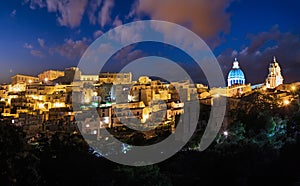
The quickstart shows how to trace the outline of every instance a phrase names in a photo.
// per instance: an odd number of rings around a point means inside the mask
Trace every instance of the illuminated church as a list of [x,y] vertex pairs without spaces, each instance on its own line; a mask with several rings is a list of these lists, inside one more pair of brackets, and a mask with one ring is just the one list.
[[233,61],[233,66],[228,75],[228,80],[227,78],[228,83],[228,87],[235,85],[244,85],[245,83],[245,76],[243,72],[240,68],[239,65],[239,61],[238,63],[237,59],[236,57],[234,63]]
[[272,64],[271,62],[269,68],[269,72],[268,76],[266,80],[266,88],[275,88],[280,85],[283,84],[283,78],[281,74],[281,69],[277,61],[276,62],[276,58],[275,55]]
[[263,88],[268,88],[272,89],[277,87],[282,84],[283,84],[283,78],[281,74],[281,69],[275,57],[274,58],[272,63],[270,63],[268,76],[266,79],[265,83],[254,85],[252,87],[250,83],[246,84],[246,81],[244,73],[240,68],[237,58],[236,57],[233,63],[232,69],[229,71],[227,79],[227,87],[219,88],[212,88],[209,93],[214,96],[219,96],[234,97],[238,97],[246,94],[252,91],[252,89]]

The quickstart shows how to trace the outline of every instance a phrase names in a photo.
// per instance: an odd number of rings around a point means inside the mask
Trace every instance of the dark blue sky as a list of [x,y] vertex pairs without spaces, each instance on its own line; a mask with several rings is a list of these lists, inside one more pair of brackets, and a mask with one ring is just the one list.
[[206,41],[214,53],[222,67],[225,77],[231,67],[234,57],[238,57],[241,67],[244,71],[248,82],[255,84],[263,82],[268,72],[268,66],[275,54],[281,66],[285,82],[299,81],[300,63],[300,25],[298,17],[300,17],[300,1],[296,0],[199,0],[162,0],[158,1],[148,0],[75,0],[69,1],[43,0],[11,0],[9,1],[1,1],[0,10],[0,82],[9,82],[11,76],[17,73],[36,75],[44,70],[51,69],[57,69],[62,70],[66,67],[77,66],[80,56],[91,43],[104,32],[121,24],[127,23],[135,20],[152,19],[164,20],[174,22],[186,27],[193,31]]

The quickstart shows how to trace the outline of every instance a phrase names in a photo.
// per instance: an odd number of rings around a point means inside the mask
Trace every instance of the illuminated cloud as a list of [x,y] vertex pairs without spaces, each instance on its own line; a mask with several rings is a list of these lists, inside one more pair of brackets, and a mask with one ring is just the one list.
[[87,0],[81,0],[63,1],[51,0],[47,0],[47,5],[49,13],[50,12],[59,12],[60,16],[58,17],[58,21],[60,25],[64,26],[68,26],[72,28],[76,27],[80,25],[81,21],[87,5]]
[[140,31],[144,29],[144,28],[143,24],[131,24],[131,26],[125,26],[121,28],[123,29],[118,29],[113,32],[110,32],[108,36],[109,38],[122,43],[123,44],[127,44],[134,43],[140,40],[141,40],[142,36],[140,35]]
[[116,16],[114,20],[112,25],[116,27],[119,26],[123,24],[121,20],[120,21],[119,16]]
[[40,47],[44,48],[45,46],[45,40],[40,38],[37,39],[40,46]]
[[136,14],[139,15],[147,14],[153,19],[163,20],[172,22],[180,24],[189,28],[200,36],[206,39],[209,39],[218,37],[219,33],[228,33],[230,29],[230,14],[226,12],[226,9],[229,5],[232,0],[189,0],[181,1],[183,0],[163,0],[159,1],[147,0],[140,0],[134,9]]
[[50,48],[49,52],[52,53],[57,53],[64,57],[68,58],[69,59],[79,59],[83,53],[84,53],[88,46],[89,40],[88,42],[87,38],[83,38],[82,40],[78,40],[66,39],[62,45],[56,47]]
[[93,35],[94,39],[96,39],[102,35],[104,33],[100,30],[98,30],[94,32]]
[[38,50],[31,50],[30,52],[33,56],[43,58],[41,57],[45,57],[44,56],[43,52],[42,52]]
[[23,1],[25,5],[26,4],[29,3],[29,6],[31,9],[42,8],[46,6],[46,3],[42,0],[25,0]]
[[10,15],[12,18],[16,16],[17,11],[14,9],[10,14]]
[[[30,50],[30,54],[36,57],[40,57],[40,58],[44,57],[44,53],[42,51],[34,49],[33,45],[26,43],[23,45],[24,48]],[[39,40],[38,38],[38,42],[41,42]]]
[[24,48],[29,49],[33,49],[33,46],[31,44],[25,43],[23,46]]
[[114,6],[114,0],[104,0],[106,1],[98,0],[93,0],[89,1],[87,0],[72,0],[68,1],[60,0],[24,0],[23,3],[29,5],[31,9],[42,8],[46,7],[49,12],[53,12],[57,14],[57,20],[60,25],[69,27],[74,28],[80,26],[83,17],[86,13],[88,17],[90,24],[94,25],[97,23],[99,23],[101,27],[112,23],[111,14],[112,10]]
[[101,11],[99,13],[99,22],[101,26],[102,27],[103,27],[108,24],[111,23],[112,19],[111,21],[111,13],[112,9],[114,6],[114,1],[112,0],[106,0],[103,5]]
[[94,25],[95,25],[97,21],[97,17],[95,15],[98,10],[99,6],[100,7],[102,0],[94,0],[90,1],[90,2],[88,6],[88,12],[87,12],[88,14],[89,22]]

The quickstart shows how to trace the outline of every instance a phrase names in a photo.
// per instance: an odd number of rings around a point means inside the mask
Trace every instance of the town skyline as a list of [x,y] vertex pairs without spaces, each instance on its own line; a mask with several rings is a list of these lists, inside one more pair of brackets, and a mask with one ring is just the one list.
[[[189,1],[183,5],[182,1],[164,2],[160,6],[152,5],[147,1],[130,0],[125,2],[108,0],[98,1],[81,1],[59,2],[48,0],[25,0],[21,2],[16,0],[5,3],[1,7],[0,21],[6,26],[1,30],[0,61],[1,66],[0,73],[0,83],[9,82],[11,76],[17,73],[34,75],[47,69],[62,70],[68,67],[77,65],[82,54],[91,43],[105,32],[116,27],[133,21],[154,19],[174,22],[191,30],[204,40],[209,46],[219,62],[225,76],[230,69],[233,57],[238,58],[248,80],[254,84],[265,78],[266,71],[260,69],[266,69],[275,54],[282,67],[286,82],[298,81],[300,46],[299,47],[300,28],[297,22],[299,2],[290,0],[284,2],[278,1],[255,1],[245,0],[241,1],[229,0],[213,3],[209,1]],[[135,53],[135,48],[128,52]],[[171,11],[164,12],[165,7]],[[176,16],[180,10],[180,18]],[[181,11],[181,7],[187,7]]]
[[[63,76],[63,71],[67,69],[76,68],[78,68],[80,72],[80,68],[76,67],[68,67],[64,69],[46,69],[41,72],[40,72],[35,75],[31,74],[27,74],[17,73],[10,77],[10,81],[6,83],[0,83],[3,85],[7,84],[11,84],[12,82],[13,77],[20,75],[35,77],[41,81],[45,81],[44,78],[38,78],[41,76],[43,77],[44,75],[42,74],[49,72],[55,72],[60,74],[61,75],[57,77],[59,77]],[[239,62],[238,58],[234,57],[234,60],[232,60],[232,69],[230,69],[225,75],[223,72],[224,79],[226,82],[226,86],[231,86],[227,80],[231,70],[234,68],[235,68],[235,62],[238,62],[238,68],[241,68],[244,73],[247,74],[247,69],[242,69],[244,68],[240,67],[240,60]],[[246,80],[247,76],[243,77],[245,78],[243,84],[250,84],[255,86],[257,85],[262,86],[260,85],[267,83],[265,82],[268,77],[268,73],[266,73],[265,78],[257,83],[255,84],[252,83]],[[146,76],[143,74],[132,74],[132,80],[134,81],[138,81],[138,79],[142,76]],[[99,74],[83,74],[81,75],[92,76],[99,76],[104,72],[99,72]],[[281,66],[280,62],[278,62],[276,56],[273,56],[273,62],[275,62],[279,64]],[[282,84],[283,83],[295,83],[300,81],[294,81],[286,82],[284,77]],[[207,86],[209,85],[202,82],[195,82],[193,83],[199,84],[199,83],[204,85]],[[118,73],[119,72],[109,71],[108,71],[104,73],[113,73],[111,74]],[[268,67],[267,66],[265,71],[267,71],[267,69],[269,69],[269,65],[272,63],[269,63]],[[46,78],[48,82],[52,81],[47,78]],[[158,78],[159,80],[159,77],[149,77],[152,78]],[[129,71],[125,73],[133,73]],[[281,69],[281,71],[284,71],[284,69]],[[185,81],[183,80],[177,80],[180,81]],[[217,88],[219,87],[215,87],[213,88]],[[283,76],[285,77],[284,73]]]
[[0,2],[0,185],[99,185],[150,186],[225,185],[238,186],[279,185],[294,186],[300,184],[300,33],[300,0],[80,0],[10,0]]

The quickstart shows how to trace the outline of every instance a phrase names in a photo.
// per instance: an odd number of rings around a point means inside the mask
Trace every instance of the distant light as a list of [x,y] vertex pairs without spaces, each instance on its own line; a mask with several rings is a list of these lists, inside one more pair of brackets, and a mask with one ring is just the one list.
[[55,102],[53,105],[54,108],[58,108],[65,107],[65,103],[61,102]]
[[89,127],[91,126],[88,124],[86,124],[87,129]]
[[295,88],[297,87],[293,86],[291,88],[293,91],[297,89]]
[[290,103],[290,101],[289,100],[285,100],[283,101],[284,105],[289,105]]
[[94,129],[93,134],[97,134],[97,130],[95,130]]
[[223,134],[226,136],[228,136],[228,131],[224,131]]
[[27,81],[31,84],[32,82],[32,80]]
[[48,78],[45,78],[44,81],[47,82],[48,80]]
[[13,120],[12,118],[12,124],[16,123],[15,122],[14,118]]
[[109,124],[109,117],[103,117],[103,121],[105,124]]

